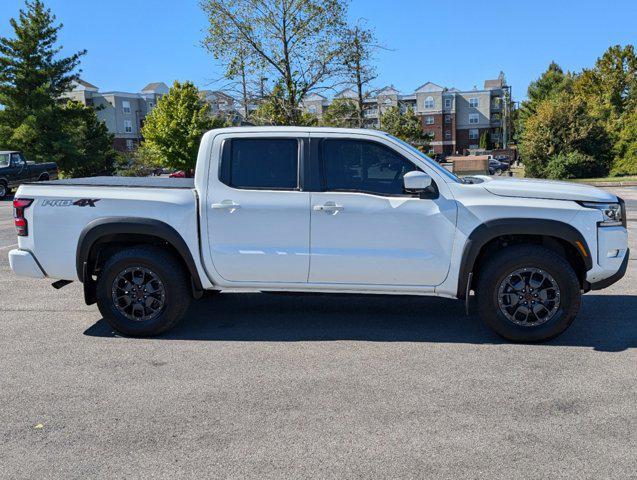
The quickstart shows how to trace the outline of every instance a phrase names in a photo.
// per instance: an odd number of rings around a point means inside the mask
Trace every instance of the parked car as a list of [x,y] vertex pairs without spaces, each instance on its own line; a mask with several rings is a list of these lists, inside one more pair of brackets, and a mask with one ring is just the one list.
[[489,162],[488,167],[490,175],[494,175],[499,176],[510,168],[509,164],[490,158],[488,162]]
[[619,280],[626,271],[629,256],[624,202],[614,194],[582,184],[480,176],[461,180],[410,145],[383,132],[370,130],[286,127],[244,127],[213,130],[203,135],[194,179],[115,177],[76,179],[20,186],[14,202],[18,247],[9,253],[11,267],[17,275],[57,279],[56,288],[76,279],[83,283],[86,304],[96,303],[111,328],[128,335],[155,335],[170,329],[184,316],[192,299],[201,297],[206,290],[323,292],[334,293],[426,295],[458,298],[470,308],[470,291],[475,291],[479,316],[500,335],[512,341],[543,341],[561,334],[573,321],[581,305],[581,293],[604,288]]
[[181,171],[176,171],[169,174],[169,178],[186,178],[185,172],[180,170]]
[[0,151],[0,200],[8,195],[12,189],[17,187],[23,183],[34,181],[43,181],[57,179],[58,171],[57,166],[54,162],[42,163],[27,162],[21,152],[17,151]]

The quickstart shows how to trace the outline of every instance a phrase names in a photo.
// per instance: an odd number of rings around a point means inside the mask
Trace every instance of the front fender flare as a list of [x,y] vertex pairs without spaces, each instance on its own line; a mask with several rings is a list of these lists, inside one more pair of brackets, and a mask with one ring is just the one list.
[[[587,243],[581,232],[569,224],[556,220],[520,218],[507,218],[488,221],[475,228],[470,234],[464,246],[459,272],[456,298],[465,299],[469,287],[469,280],[479,253],[483,246],[495,238],[506,235],[536,235],[553,237],[567,241],[575,247],[584,262],[587,271],[593,267],[591,253]],[[585,253],[581,253],[583,248]]]

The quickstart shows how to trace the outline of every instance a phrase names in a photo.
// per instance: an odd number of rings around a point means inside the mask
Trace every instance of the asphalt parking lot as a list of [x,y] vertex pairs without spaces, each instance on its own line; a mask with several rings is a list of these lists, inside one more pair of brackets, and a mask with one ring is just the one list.
[[[637,478],[637,260],[631,260],[626,278],[605,291],[586,294],[577,322],[560,338],[539,346],[506,344],[480,324],[476,315],[465,316],[462,303],[442,299],[405,297],[225,294],[196,303],[178,329],[158,339],[134,339],[114,336],[94,306],[85,306],[78,283],[56,292],[47,280],[18,279],[10,272],[6,254],[16,241],[11,216],[11,202],[0,200],[0,478],[12,478],[414,478]],[[631,250],[637,254],[637,189],[616,189],[628,201]]]

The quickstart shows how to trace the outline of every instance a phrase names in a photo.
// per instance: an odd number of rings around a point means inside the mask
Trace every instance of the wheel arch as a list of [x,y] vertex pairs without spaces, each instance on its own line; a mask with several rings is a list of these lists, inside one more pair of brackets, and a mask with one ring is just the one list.
[[173,252],[182,262],[192,279],[193,296],[197,298],[201,296],[203,289],[201,279],[190,249],[181,235],[171,226],[159,220],[154,219],[131,217],[108,217],[94,220],[88,223],[81,232],[77,245],[76,258],[76,270],[78,278],[84,285],[84,296],[87,304],[96,303],[96,283],[92,276],[100,258],[100,254],[103,250],[111,248],[110,244],[156,244]]
[[457,292],[457,298],[464,299],[476,280],[475,270],[484,259],[484,255],[491,249],[508,240],[512,240],[516,243],[540,243],[563,254],[575,269],[584,287],[585,272],[591,269],[593,265],[590,249],[583,235],[576,228],[562,221],[544,219],[508,218],[488,221],[475,228],[470,234],[465,244],[462,255],[458,279]]

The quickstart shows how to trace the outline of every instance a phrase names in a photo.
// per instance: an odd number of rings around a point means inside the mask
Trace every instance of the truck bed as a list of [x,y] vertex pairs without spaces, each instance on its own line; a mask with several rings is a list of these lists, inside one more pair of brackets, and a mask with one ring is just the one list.
[[101,177],[93,177],[66,179],[37,182],[38,185],[65,186],[113,187],[150,188],[194,189],[194,178],[179,178],[157,177],[131,177],[103,176]]

